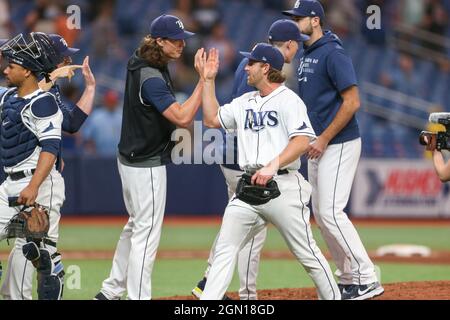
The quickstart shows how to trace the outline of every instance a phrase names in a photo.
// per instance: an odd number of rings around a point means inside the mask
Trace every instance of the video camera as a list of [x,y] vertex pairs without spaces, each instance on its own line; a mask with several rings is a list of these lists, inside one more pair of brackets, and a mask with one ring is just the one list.
[[[450,135],[450,113],[432,113],[429,117],[429,122],[434,123],[445,125],[446,131],[431,132],[429,131],[423,131],[420,133],[419,140],[420,144],[425,146],[430,144],[434,144],[434,140],[435,142],[436,148],[438,151],[443,150],[450,150],[450,141],[449,143]],[[425,139],[427,136],[428,144]]]

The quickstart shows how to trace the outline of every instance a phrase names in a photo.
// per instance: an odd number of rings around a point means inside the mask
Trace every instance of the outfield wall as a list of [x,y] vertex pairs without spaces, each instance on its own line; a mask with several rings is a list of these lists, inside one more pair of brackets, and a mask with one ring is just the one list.
[[[450,218],[450,189],[448,184],[442,184],[436,176],[430,160],[407,160],[363,159],[360,163],[355,180],[348,210],[353,217],[370,218],[384,217]],[[63,173],[66,184],[66,201],[62,210],[64,215],[122,215],[126,212],[122,197],[120,180],[115,159],[98,157],[80,157],[65,155],[65,167]],[[226,186],[219,165],[169,165],[167,169],[168,175],[167,213],[175,215],[217,215],[222,214],[227,202]],[[306,163],[303,162],[301,172],[306,176]],[[149,198],[152,193],[149,188]]]

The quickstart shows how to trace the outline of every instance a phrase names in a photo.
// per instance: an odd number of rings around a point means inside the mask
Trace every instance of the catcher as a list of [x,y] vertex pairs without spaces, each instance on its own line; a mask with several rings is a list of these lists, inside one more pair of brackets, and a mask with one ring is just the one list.
[[219,55],[217,49],[211,49],[207,60],[205,54],[196,57],[196,65],[200,66],[200,73],[204,83],[202,99],[203,119],[206,126],[216,128],[222,127],[226,130],[237,130],[239,166],[247,172],[239,182],[235,198],[231,199],[225,211],[207,283],[201,297],[202,300],[217,300],[222,299],[231,281],[239,252],[243,246],[270,222],[275,226],[282,235],[291,251],[304,267],[315,283],[320,299],[340,299],[341,296],[328,263],[313,239],[309,220],[310,214],[307,206],[311,193],[311,186],[298,171],[300,164],[299,158],[308,149],[310,140],[315,138],[304,104],[296,94],[283,85],[285,77],[281,71],[284,64],[284,58],[279,50],[268,44],[260,43],[250,52],[240,52],[250,60],[245,68],[248,76],[248,84],[258,89],[238,97],[230,103],[219,108],[214,89],[214,83],[219,67]]
[[1,117],[0,136],[0,157],[7,177],[0,187],[0,240],[7,238],[23,238],[27,241],[22,247],[23,255],[34,264],[38,274],[38,299],[56,300],[61,298],[63,285],[63,268],[60,255],[55,248],[58,237],[58,225],[60,217],[60,209],[64,201],[64,182],[60,173],[56,170],[55,163],[60,150],[62,113],[53,94],[41,90],[38,85],[38,79],[45,77],[55,68],[58,60],[50,39],[44,34],[32,34],[28,41],[20,34],[0,47],[1,54],[9,63],[4,72],[9,88],[0,98],[0,113]]
[[[92,110],[95,92],[95,79],[89,67],[88,57],[85,58],[82,66],[71,65],[72,61],[71,56],[76,53],[78,49],[69,47],[65,41],[61,36],[54,34],[48,34],[57,56],[54,60],[58,61],[57,69],[51,72],[48,77],[41,79],[38,84],[41,89],[50,93],[54,96],[59,107],[63,114],[62,131],[69,133],[74,133],[78,131]],[[22,247],[25,242],[25,238],[17,238],[12,249],[8,259],[8,267],[4,273],[4,280],[0,290],[0,294],[4,300],[32,300],[32,295],[33,275],[34,271],[30,263],[25,258],[22,253]],[[79,101],[75,104],[62,101],[59,86],[55,83],[58,78],[67,77],[70,79],[76,69],[81,67],[85,82],[85,89]],[[58,170],[62,172],[63,167],[62,152],[61,148],[60,150],[56,164]],[[39,36],[40,33],[33,33]]]

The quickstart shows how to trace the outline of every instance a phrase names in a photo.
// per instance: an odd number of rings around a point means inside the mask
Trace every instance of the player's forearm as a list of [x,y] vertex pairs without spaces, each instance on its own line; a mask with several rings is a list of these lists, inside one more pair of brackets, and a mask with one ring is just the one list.
[[343,102],[340,108],[335,117],[331,123],[321,135],[321,137],[325,139],[327,143],[333,139],[349,122],[360,107],[359,93],[357,87],[352,87],[342,94],[343,98]]
[[217,122],[217,117],[219,106],[216,96],[215,91],[215,80],[205,80],[204,86],[202,104],[203,102],[203,121],[206,126],[212,128],[216,128],[220,126]]
[[286,166],[291,163],[299,159],[307,150],[309,146],[310,138],[306,136],[296,136],[290,140],[288,144],[285,149],[281,152],[279,156],[271,161],[267,166],[273,168],[275,171]]
[[450,162],[446,164],[443,157],[441,152],[437,151],[434,151],[433,156],[433,160],[434,166],[436,173],[441,181],[445,182],[450,180]]
[[191,124],[201,104],[202,96],[203,85],[203,81],[199,79],[199,81],[191,96],[181,105],[180,112],[180,121],[184,124],[183,127],[187,127],[190,123]]
[[37,165],[36,169],[29,184],[31,186],[37,189],[39,189],[40,186],[47,177],[51,171],[54,165],[56,160],[56,156],[53,154],[49,152],[42,151],[40,154]]
[[89,115],[91,112],[93,108],[94,101],[96,89],[95,85],[87,85],[81,97],[77,103],[77,105],[85,114]]

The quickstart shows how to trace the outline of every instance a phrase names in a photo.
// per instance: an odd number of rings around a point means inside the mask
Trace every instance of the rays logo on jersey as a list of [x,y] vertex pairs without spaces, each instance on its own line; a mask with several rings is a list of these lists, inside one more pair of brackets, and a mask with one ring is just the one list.
[[308,77],[304,76],[304,58],[303,56],[300,61],[300,63],[298,69],[298,81],[301,82],[307,82],[307,78]]
[[247,130],[251,130],[257,132],[265,128],[266,126],[273,127],[277,126],[279,122],[278,117],[278,113],[275,111],[262,111],[256,112],[249,108],[246,112],[245,122],[244,129]]

